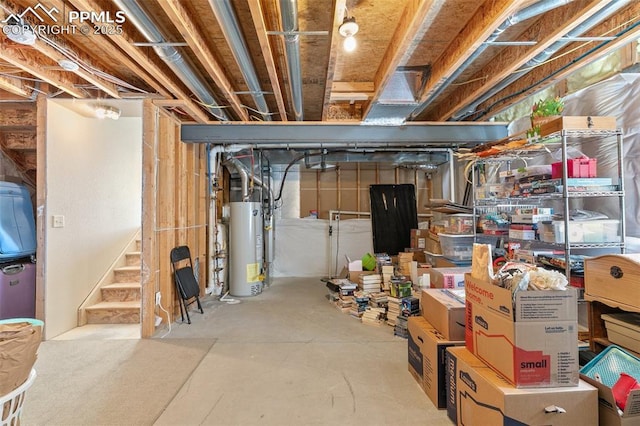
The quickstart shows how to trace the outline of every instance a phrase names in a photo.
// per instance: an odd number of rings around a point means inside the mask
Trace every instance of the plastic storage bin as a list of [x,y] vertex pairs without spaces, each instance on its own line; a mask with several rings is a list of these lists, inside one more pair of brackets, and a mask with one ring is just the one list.
[[624,372],[635,377],[640,377],[640,359],[630,353],[615,345],[610,345],[580,369],[580,373],[588,377],[604,384],[605,386],[612,387],[620,377],[620,373]]
[[[569,221],[569,241],[572,243],[595,243],[620,242],[620,220],[614,220],[606,219],[604,220],[576,221]],[[539,231],[542,241],[554,243],[564,243],[565,240],[564,235],[565,226],[563,221],[552,221],[539,224]]]
[[472,259],[472,255],[474,239],[474,235],[450,234],[438,233],[443,254],[447,258],[456,261],[467,261]]
[[472,234],[475,232],[474,227],[474,219],[473,215],[469,214],[453,214],[447,216],[447,222],[445,228],[445,232],[448,234]]
[[11,392],[3,396],[0,396],[0,426],[16,425],[20,424],[20,419],[23,409],[26,392],[34,382],[37,375],[35,369],[32,369],[26,381]]

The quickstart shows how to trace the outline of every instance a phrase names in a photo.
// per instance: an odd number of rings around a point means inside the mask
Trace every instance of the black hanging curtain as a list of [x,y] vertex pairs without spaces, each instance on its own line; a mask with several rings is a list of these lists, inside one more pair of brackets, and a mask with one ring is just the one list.
[[370,185],[371,214],[373,237],[373,245],[375,253],[386,253],[390,255],[396,255],[410,246],[411,230],[417,228],[418,224],[414,184],[402,184],[398,185]]

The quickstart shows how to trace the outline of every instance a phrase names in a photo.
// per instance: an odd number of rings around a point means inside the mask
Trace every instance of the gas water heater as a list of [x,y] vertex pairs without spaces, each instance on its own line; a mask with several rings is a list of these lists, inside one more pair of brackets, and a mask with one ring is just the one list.
[[260,294],[263,288],[263,224],[261,203],[257,202],[230,202],[229,234],[229,255],[228,259],[229,269],[229,293],[233,296],[254,296]]

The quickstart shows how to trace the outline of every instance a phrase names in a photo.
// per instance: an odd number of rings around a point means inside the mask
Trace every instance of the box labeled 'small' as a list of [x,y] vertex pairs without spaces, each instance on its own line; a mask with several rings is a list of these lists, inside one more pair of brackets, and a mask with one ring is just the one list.
[[423,289],[421,293],[421,299],[420,304],[423,317],[439,331],[446,339],[454,341],[458,340],[463,341],[465,338],[465,314],[464,289]]
[[580,381],[577,386],[533,389],[518,389],[509,384],[504,378],[485,366],[464,347],[452,347],[447,349],[446,370],[447,415],[457,425],[473,426],[498,425],[541,425],[594,426],[598,425],[597,390],[586,382]]
[[449,341],[422,317],[413,316],[408,318],[408,369],[437,408],[446,408],[445,381],[446,373],[445,368],[445,352],[448,347],[464,345],[464,341]]
[[465,343],[467,348],[490,367],[505,377],[511,383],[520,388],[575,386],[579,383],[577,308],[577,297],[575,289],[569,289],[565,291],[521,291],[516,294],[515,306],[512,302],[511,291],[473,278],[467,274],[466,291],[466,318]]

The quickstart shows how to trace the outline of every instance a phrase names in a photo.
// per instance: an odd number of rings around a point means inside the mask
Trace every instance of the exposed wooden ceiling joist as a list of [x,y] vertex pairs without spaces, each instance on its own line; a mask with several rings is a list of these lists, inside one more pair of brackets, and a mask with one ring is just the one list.
[[207,116],[201,108],[195,106],[194,102],[188,102],[184,100],[180,99],[176,100],[175,99],[163,100],[157,99],[152,101],[157,106],[165,108],[180,108],[197,122],[202,124],[210,122]]
[[469,104],[517,70],[546,49],[567,33],[572,30],[599,11],[608,4],[609,0],[597,0],[585,5],[580,2],[572,2],[561,13],[557,13],[540,20],[535,27],[530,28],[519,37],[524,40],[534,40],[538,37],[543,36],[534,47],[517,45],[506,48],[485,67],[469,79],[470,83],[463,85],[452,93],[448,94],[446,102],[441,102],[438,108],[426,116],[430,119],[438,120],[445,120],[451,117],[459,110]]
[[429,12],[433,0],[409,0],[406,5],[399,23],[396,28],[388,48],[375,75],[374,82],[375,90],[362,116],[366,117],[371,108],[371,105],[380,98],[387,84],[391,79],[396,70],[400,64],[406,50],[418,33],[421,28],[422,24]]
[[17,78],[10,77],[6,76],[0,76],[0,88],[14,94],[22,97],[27,98],[31,97],[33,90],[27,87],[23,81]]
[[56,87],[74,97],[79,98],[86,98],[87,94],[75,87],[76,82],[69,79],[63,73],[57,72],[43,68],[41,58],[36,57],[32,49],[21,47],[9,47],[6,43],[0,50],[0,59],[4,60],[9,63]]
[[[592,62],[602,58],[619,48],[640,38],[640,26],[635,26],[613,41],[605,43],[597,50],[589,53],[599,42],[585,42],[578,48],[573,50],[570,54],[562,55],[562,51],[555,60],[542,64],[535,69],[519,79],[507,88],[487,100],[477,107],[479,112],[489,108],[492,116],[517,103],[529,96],[560,81],[579,69]],[[595,26],[588,35],[612,36],[635,23],[640,15],[640,2],[632,2],[629,7],[613,16],[605,22]]]
[[202,35],[179,0],[164,0],[159,2],[160,6],[178,30],[191,49],[198,57],[216,84],[222,91],[224,96],[230,104],[232,108],[242,120],[249,120],[248,114],[241,101],[235,93],[231,83],[225,74],[223,68],[214,57],[206,45]]
[[527,3],[526,1],[492,0],[483,3],[468,24],[452,41],[437,61],[432,64],[430,77],[424,88],[419,102],[424,103],[472,54],[495,30],[506,18]]
[[337,54],[340,47],[341,36],[339,34],[339,28],[343,21],[345,16],[346,0],[334,0],[334,12],[333,23],[331,33],[331,46],[329,56],[324,94],[322,113],[322,120],[327,120],[328,117],[334,78],[337,59]]
[[281,121],[288,121],[284,100],[278,76],[277,70],[269,37],[267,33],[267,29],[261,5],[259,0],[249,0],[249,6],[254,25],[269,77]]
[[[70,71],[77,75],[81,78],[85,80],[110,96],[114,98],[120,98],[116,85],[106,81],[89,72],[80,65],[76,70]],[[33,46],[35,50],[50,58],[55,62],[57,62],[63,59],[67,59],[67,57],[57,50],[39,38]]]
[[[132,40],[124,33],[122,34],[115,34],[109,35],[110,39],[150,74],[155,79],[159,82],[176,97],[184,100],[185,105],[189,105],[189,110],[197,110],[199,108],[186,92],[159,68],[154,62],[150,60],[145,52],[141,49],[135,46]],[[99,13],[101,9],[95,0],[69,0],[76,9],[88,12]]]

